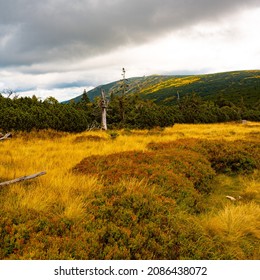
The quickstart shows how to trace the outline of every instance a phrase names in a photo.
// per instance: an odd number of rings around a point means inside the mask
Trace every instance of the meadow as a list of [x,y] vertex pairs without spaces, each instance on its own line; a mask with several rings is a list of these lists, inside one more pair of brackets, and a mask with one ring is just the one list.
[[[244,124],[235,122],[222,124],[177,124],[172,127],[147,130],[89,131],[78,133],[69,133],[46,130],[14,133],[11,139],[0,142],[0,182],[43,171],[48,173],[36,179],[0,187],[0,259],[203,259],[260,259],[260,171],[260,123],[250,122]],[[233,196],[235,200],[230,200],[225,196]]]

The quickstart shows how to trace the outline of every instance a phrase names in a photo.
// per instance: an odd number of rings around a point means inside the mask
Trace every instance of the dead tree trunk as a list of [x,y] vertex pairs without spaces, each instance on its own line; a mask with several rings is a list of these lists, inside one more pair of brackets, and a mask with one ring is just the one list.
[[101,108],[102,112],[101,119],[101,127],[103,130],[107,130],[107,118],[106,120],[107,109],[108,103],[106,99],[104,90],[102,88],[101,93]]
[[10,133],[5,134],[4,136],[0,137],[0,141],[5,140],[12,137],[12,134]]
[[121,95],[119,99],[119,103],[121,119],[122,123],[125,123],[125,113],[126,101],[125,97],[127,90],[128,86],[129,87],[127,83],[128,81],[125,77],[126,70],[124,69],[126,68],[122,68],[122,74],[123,80],[122,78],[120,89],[121,87],[122,91]]
[[3,186],[15,183],[22,181],[23,181],[35,178],[46,174],[46,172],[44,171],[42,172],[40,172],[32,175],[26,176],[21,177],[19,178],[4,182],[0,183],[0,186]]

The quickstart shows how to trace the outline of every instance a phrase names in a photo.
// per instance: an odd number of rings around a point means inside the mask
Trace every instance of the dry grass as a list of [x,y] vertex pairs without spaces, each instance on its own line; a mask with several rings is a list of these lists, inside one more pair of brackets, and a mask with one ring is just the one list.
[[[34,180],[3,187],[0,191],[0,206],[3,213],[17,213],[29,210],[53,217],[65,218],[76,222],[88,217],[87,210],[93,198],[93,193],[105,187],[97,177],[88,175],[72,173],[71,169],[84,158],[93,155],[106,155],[128,151],[148,151],[147,145],[152,142],[165,142],[187,138],[196,138],[213,140],[222,139],[230,141],[241,140],[255,140],[255,136],[259,134],[260,128],[260,123],[249,123],[245,125],[238,123],[199,125],[192,125],[178,124],[173,127],[162,130],[124,131],[119,131],[119,136],[112,140],[106,132],[94,131],[77,134],[60,134],[56,138],[55,133],[46,131],[15,135],[12,139],[0,142],[0,181],[10,180],[22,176],[46,170],[47,174]],[[249,176],[240,176],[235,179],[222,175],[218,178],[219,186],[209,199],[211,205],[210,212],[206,215],[198,221],[209,234],[217,235],[229,242],[239,242],[248,236],[255,238],[260,238],[259,231],[259,219],[260,215],[259,204],[259,170]],[[129,181],[123,183],[129,192],[137,193],[141,189],[146,189],[144,182]],[[240,195],[243,199],[238,204],[233,204],[225,198],[225,195]],[[245,258],[244,254],[238,254],[238,258]],[[238,182],[239,187],[234,186]],[[214,202],[218,205],[213,207]]]
[[260,206],[255,203],[248,203],[244,204],[240,204],[236,205],[232,204],[225,206],[225,208],[214,215],[208,221],[208,227],[214,234],[218,233],[224,235],[229,240],[233,242],[239,241],[243,237],[249,235],[256,236],[254,237],[260,238]]
[[259,170],[256,170],[252,175],[248,177],[242,176],[239,177],[240,182],[242,186],[243,192],[242,190],[241,195],[242,199],[246,200],[247,201],[254,201],[259,204],[260,204],[260,174]]
[[231,203],[227,205],[221,210],[216,213],[212,213],[200,218],[200,220],[211,238],[215,240],[216,243],[220,242],[221,244],[225,244],[226,248],[225,250],[233,257],[230,258],[241,259],[247,259],[246,252],[250,247],[251,253],[250,259],[259,259],[260,255],[260,208],[259,204],[253,202],[249,203],[240,203],[236,205]]
[[[81,199],[89,192],[99,185],[93,177],[72,174],[70,170],[84,158],[93,155],[106,155],[119,152],[136,150],[143,151],[147,150],[147,145],[151,142],[164,142],[185,138],[218,139],[220,138],[231,141],[241,139],[246,139],[253,133],[259,132],[260,128],[260,124],[256,123],[249,123],[245,125],[234,123],[228,124],[192,125],[178,124],[171,128],[167,128],[163,130],[153,130],[133,131],[126,133],[119,131],[119,136],[115,139],[111,139],[107,133],[101,131],[91,132],[86,132],[78,134],[69,134],[65,133],[56,137],[52,132],[50,133],[51,139],[48,138],[48,131],[28,134],[23,134],[15,136],[12,140],[5,141],[0,143],[0,180],[3,181],[45,170],[47,171],[47,175],[27,184],[22,183],[9,187],[10,191],[8,196],[12,197],[12,191],[16,196],[15,203],[19,209],[19,202],[25,207],[45,210],[49,211],[54,202],[60,201],[66,206],[63,211],[64,215],[69,215],[73,212],[72,205],[76,205],[76,211],[81,217],[81,212],[80,208],[84,208]],[[257,194],[257,191],[253,181],[245,189],[245,193]],[[92,141],[96,138],[104,139],[100,141]],[[6,205],[14,205],[6,201]],[[76,141],[81,138],[86,141]],[[73,197],[73,201],[78,200],[78,203],[72,202]]]

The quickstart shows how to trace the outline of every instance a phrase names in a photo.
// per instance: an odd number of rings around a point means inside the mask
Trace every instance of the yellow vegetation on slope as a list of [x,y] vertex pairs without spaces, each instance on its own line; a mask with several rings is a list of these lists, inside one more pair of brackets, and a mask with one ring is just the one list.
[[146,87],[144,91],[140,93],[151,93],[157,91],[161,89],[165,89],[171,87],[177,87],[182,86],[193,83],[201,79],[198,77],[187,77],[175,78],[176,77],[172,78],[163,82],[160,82],[154,85]]

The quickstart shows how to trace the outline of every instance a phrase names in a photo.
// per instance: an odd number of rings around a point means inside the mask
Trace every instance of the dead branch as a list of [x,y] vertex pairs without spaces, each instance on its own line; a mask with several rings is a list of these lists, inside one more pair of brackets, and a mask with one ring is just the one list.
[[231,200],[232,201],[236,201],[236,198],[235,198],[231,196],[226,196],[226,198]]
[[27,176],[25,176],[15,179],[8,181],[7,181],[0,183],[0,186],[3,186],[15,183],[22,181],[29,180],[29,179],[33,179],[40,176],[44,175],[47,173],[44,171],[42,172],[41,172]]
[[12,137],[12,134],[10,133],[6,133],[5,135],[0,138],[0,141],[5,140]]

